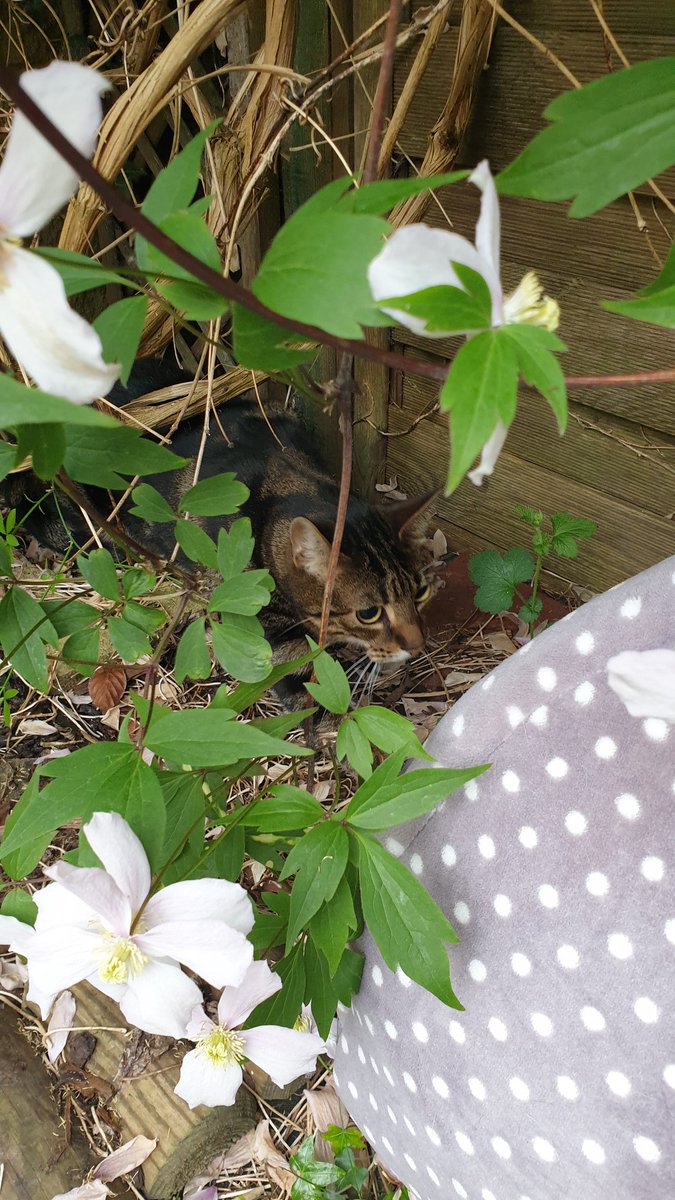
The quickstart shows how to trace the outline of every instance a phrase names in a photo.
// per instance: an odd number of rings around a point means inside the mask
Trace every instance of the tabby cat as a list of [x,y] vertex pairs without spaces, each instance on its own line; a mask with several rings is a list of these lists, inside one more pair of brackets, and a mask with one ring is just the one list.
[[[307,651],[306,634],[318,637],[323,593],[338,501],[338,486],[322,464],[317,462],[316,453],[298,419],[289,411],[266,409],[273,435],[254,398],[244,395],[219,408],[219,419],[228,441],[213,423],[198,476],[202,479],[230,470],[250,489],[250,498],[240,512],[250,518],[255,539],[254,565],[269,570],[277,584],[268,607],[260,614],[277,663],[294,659]],[[382,669],[395,667],[422,652],[425,640],[422,611],[438,585],[425,532],[428,508],[436,493],[414,500],[373,506],[351,495],[328,628],[328,642],[339,655],[352,660],[353,691],[369,695]],[[118,384],[108,397],[119,406],[151,391],[187,378],[173,364],[139,359],[125,389]],[[46,501],[26,525],[42,543],[63,550],[68,537],[53,502]],[[168,557],[174,548],[171,525],[152,525],[126,513],[123,523],[137,540]],[[147,478],[174,506],[193,481],[192,464],[182,471]],[[172,448],[179,456],[195,460],[202,433],[202,419],[185,422],[173,437]],[[307,701],[302,673],[285,678],[276,688],[281,700],[289,708],[302,708]],[[74,539],[82,544],[90,535],[77,509],[60,501]],[[86,487],[99,512],[111,511],[109,493]],[[235,518],[197,518],[205,531],[217,539],[218,526]]]

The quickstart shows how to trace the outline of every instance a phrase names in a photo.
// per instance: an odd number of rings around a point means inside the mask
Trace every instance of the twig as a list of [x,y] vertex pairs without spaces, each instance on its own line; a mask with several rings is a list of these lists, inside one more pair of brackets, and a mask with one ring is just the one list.
[[567,388],[587,388],[617,386],[630,386],[636,384],[641,384],[675,382],[675,368],[668,368],[647,372],[616,374],[579,376],[566,377]]
[[373,108],[368,148],[363,176],[364,184],[378,179],[378,165],[383,138],[386,113],[393,74],[394,58],[398,28],[401,11],[401,0],[390,0],[389,12],[385,31],[384,44]]
[[342,461],[339,494],[335,526],[328,564],[323,598],[319,639],[319,645],[323,646],[326,640],[329,616],[346,519],[351,481],[353,440],[352,413],[353,382],[351,375],[353,360],[350,355],[343,355],[340,364],[335,385],[335,394],[338,401],[342,434]]

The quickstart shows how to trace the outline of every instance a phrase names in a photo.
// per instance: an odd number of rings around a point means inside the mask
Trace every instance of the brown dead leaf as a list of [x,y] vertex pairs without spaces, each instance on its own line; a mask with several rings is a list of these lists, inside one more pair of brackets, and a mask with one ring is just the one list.
[[165,1036],[148,1034],[140,1030],[135,1029],[122,1055],[117,1072],[113,1080],[113,1085],[116,1089],[122,1082],[144,1074],[153,1061],[174,1044],[174,1039]]
[[81,1031],[71,1036],[68,1045],[68,1056],[67,1065],[73,1068],[80,1068],[84,1067],[96,1048],[97,1042],[96,1038],[92,1033],[85,1031]]
[[192,1196],[208,1182],[224,1174],[232,1173],[249,1163],[253,1163],[264,1169],[270,1180],[288,1194],[296,1176],[290,1169],[286,1158],[276,1147],[271,1137],[267,1120],[262,1119],[255,1129],[251,1130],[237,1141],[229,1150],[213,1159],[201,1174],[193,1179],[185,1186],[184,1195]]
[[519,648],[505,631],[499,631],[486,635],[484,640],[491,649],[501,654],[510,655],[516,652]]
[[58,1085],[64,1087],[69,1091],[74,1091],[87,1099],[98,1098],[106,1100],[112,1098],[113,1090],[108,1081],[82,1068],[77,1068],[72,1064],[65,1064],[58,1078]]
[[127,686],[127,671],[122,667],[117,665],[107,666],[102,665],[97,668],[89,683],[89,694],[91,701],[101,713],[106,713],[117,705],[123,696]]
[[336,1092],[332,1079],[329,1079],[324,1086],[312,1090],[308,1089],[303,1092],[315,1129],[315,1156],[319,1161],[332,1162],[335,1156],[332,1146],[321,1135],[331,1126],[337,1126],[341,1128],[347,1128],[350,1123],[350,1117],[348,1112]]

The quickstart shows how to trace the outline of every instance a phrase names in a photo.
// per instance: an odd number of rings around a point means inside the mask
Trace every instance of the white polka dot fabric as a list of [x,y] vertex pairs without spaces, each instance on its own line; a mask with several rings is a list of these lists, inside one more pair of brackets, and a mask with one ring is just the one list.
[[391,831],[395,848],[452,919],[461,941],[450,952],[452,980],[465,1012],[445,1008],[399,970],[391,974],[367,937],[364,982],[351,1010],[342,1009],[335,1069],[340,1096],[391,1172],[421,1200],[444,1200],[454,1195],[483,1200],[673,1200],[675,1186],[675,727],[633,718],[607,684],[606,661],[621,651],[675,647],[675,557],[598,598],[547,631],[467,693],[431,734],[426,747],[446,765],[463,766],[490,761],[493,768],[427,818]]

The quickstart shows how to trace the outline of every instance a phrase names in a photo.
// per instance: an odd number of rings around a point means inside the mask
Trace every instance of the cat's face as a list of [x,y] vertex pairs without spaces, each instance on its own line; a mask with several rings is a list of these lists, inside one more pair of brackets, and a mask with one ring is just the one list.
[[[424,609],[440,584],[433,568],[433,558],[423,535],[427,521],[424,512],[433,497],[425,497],[420,500],[380,509],[369,506],[355,506],[350,511],[337,573],[328,629],[328,642],[352,646],[355,656],[366,655],[365,660],[392,667],[418,655],[425,645]],[[330,546],[330,540],[308,519],[300,517],[292,521],[290,531],[292,562],[291,583],[298,611],[303,613],[306,626],[318,633]]]

